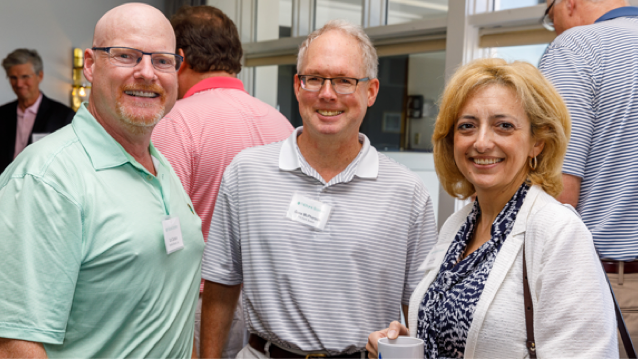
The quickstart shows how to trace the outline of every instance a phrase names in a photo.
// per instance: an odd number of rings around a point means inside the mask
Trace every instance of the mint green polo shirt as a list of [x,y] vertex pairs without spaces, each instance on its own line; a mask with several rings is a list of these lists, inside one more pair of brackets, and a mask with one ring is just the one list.
[[[157,176],[151,174],[128,154],[104,129],[83,105],[69,125],[27,148],[0,176],[0,334],[0,338],[11,338],[43,343],[49,357],[84,358],[146,357],[159,358],[190,358],[194,331],[194,315],[199,290],[201,262],[204,245],[200,220],[192,209],[192,204],[168,162],[151,144],[150,151],[155,159]],[[182,249],[167,255],[162,222],[166,215],[179,217],[184,245]]]

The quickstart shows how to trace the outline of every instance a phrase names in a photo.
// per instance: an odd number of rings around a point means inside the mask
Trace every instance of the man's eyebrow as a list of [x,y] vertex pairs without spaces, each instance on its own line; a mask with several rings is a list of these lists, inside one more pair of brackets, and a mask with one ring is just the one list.
[[[326,77],[327,76],[320,75],[318,70],[308,70],[302,75],[309,75],[322,77]],[[356,78],[355,76],[351,76],[341,73],[339,73],[335,75],[328,78],[346,77],[351,78]]]

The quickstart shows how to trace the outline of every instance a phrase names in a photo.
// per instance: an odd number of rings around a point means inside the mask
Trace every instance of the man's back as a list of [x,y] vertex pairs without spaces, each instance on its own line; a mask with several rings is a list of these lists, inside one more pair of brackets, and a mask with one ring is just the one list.
[[629,262],[637,257],[638,239],[638,175],[638,145],[635,140],[638,136],[638,42],[638,17],[621,17],[585,26],[575,27],[565,32],[552,43],[541,61],[540,68],[548,79],[554,84],[566,101],[572,118],[572,133],[563,169],[564,173],[582,178],[578,210],[593,236],[601,257]]
[[294,130],[287,119],[272,107],[254,98],[244,91],[240,80],[227,77],[214,77],[202,81],[187,93],[184,99],[178,101],[172,111],[155,127],[152,138],[154,145],[167,157],[192,200],[196,212],[202,219],[202,229],[205,239],[207,238],[217,195],[224,170],[242,149],[284,140]]

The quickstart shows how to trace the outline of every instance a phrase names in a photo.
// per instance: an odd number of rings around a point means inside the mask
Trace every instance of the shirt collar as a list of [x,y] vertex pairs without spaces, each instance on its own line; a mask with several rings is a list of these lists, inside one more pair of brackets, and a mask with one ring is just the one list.
[[37,112],[42,101],[43,96],[44,95],[40,92],[39,96],[35,103],[24,110],[24,111],[20,109],[20,106],[17,106],[17,112],[19,116],[23,116],[26,112],[31,112],[35,114],[37,114]]
[[614,9],[606,13],[595,21],[595,23],[613,19],[620,17],[633,16],[638,16],[638,7],[628,6],[626,7],[622,7]]
[[233,77],[219,76],[214,76],[202,80],[189,89],[186,93],[183,98],[189,97],[199,92],[211,89],[218,88],[227,88],[240,90],[246,92],[243,85],[242,81],[238,79]]
[[[356,176],[362,178],[375,178],[378,176],[379,164],[379,159],[376,149],[370,145],[369,139],[363,134],[359,132],[359,140],[364,143],[355,161],[359,159],[355,173]],[[292,134],[283,142],[280,152],[279,159],[279,168],[284,171],[292,171],[301,167],[301,159],[303,157],[298,147],[297,138],[303,131],[303,125],[294,130]]]
[[[88,155],[95,169],[100,170],[120,166],[128,162],[140,170],[144,170],[143,166],[136,161],[102,126],[93,116],[86,107],[86,102],[81,105],[72,121],[73,128],[78,138]],[[163,166],[167,166],[163,158],[151,143],[149,149],[152,156],[159,160]]]

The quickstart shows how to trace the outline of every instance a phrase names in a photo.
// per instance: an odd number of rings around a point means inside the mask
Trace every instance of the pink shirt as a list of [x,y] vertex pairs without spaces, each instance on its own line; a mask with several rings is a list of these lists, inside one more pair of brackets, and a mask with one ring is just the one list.
[[32,131],[36,117],[38,109],[41,103],[43,96],[41,92],[35,103],[23,111],[18,105],[17,108],[17,125],[15,146],[14,159],[24,150],[28,143],[29,137]]
[[246,148],[284,140],[292,133],[293,128],[289,121],[276,109],[251,96],[245,91],[241,80],[229,77],[212,77],[199,82],[188,91],[182,100],[177,101],[171,112],[155,127],[152,137],[153,144],[168,159],[191,199],[196,211],[202,220],[202,229],[205,241],[207,239],[215,203],[224,170],[230,163],[237,153]]

